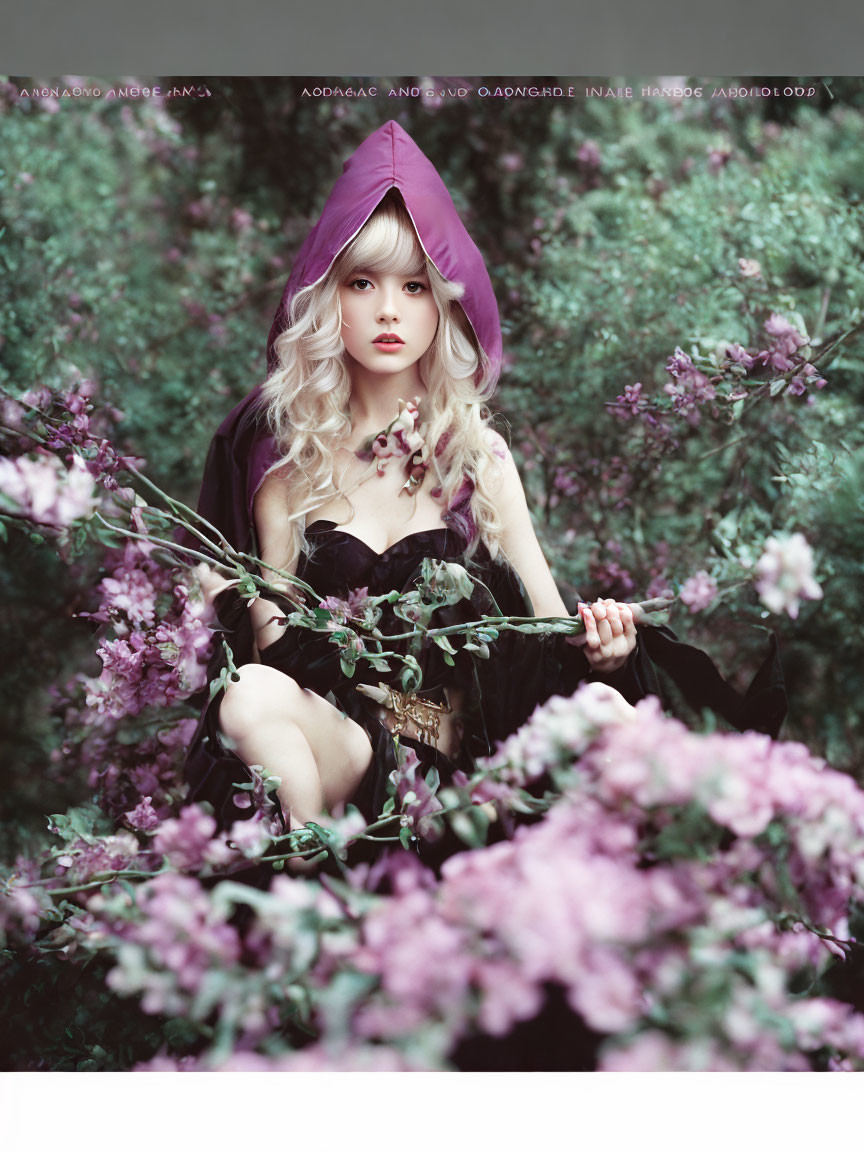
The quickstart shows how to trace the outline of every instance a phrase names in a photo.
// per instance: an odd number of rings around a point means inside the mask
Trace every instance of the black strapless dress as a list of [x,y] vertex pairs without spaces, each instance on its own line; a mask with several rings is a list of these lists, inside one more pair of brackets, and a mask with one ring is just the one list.
[[[402,735],[399,743],[415,749],[424,771],[434,765],[445,783],[458,768],[470,774],[475,757],[487,755],[528,718],[536,706],[555,694],[570,695],[584,679],[599,679],[614,686],[632,703],[651,693],[664,698],[664,682],[669,678],[694,708],[710,707],[738,729],[752,728],[776,735],[785,714],[785,696],[775,642],[745,696],[728,685],[705,652],[680,642],[666,627],[639,627],[639,645],[622,671],[611,674],[592,673],[582,648],[567,644],[561,635],[539,636],[504,631],[490,647],[490,657],[483,660],[458,649],[453,667],[446,664],[436,644],[425,646],[419,657],[423,678],[421,694],[440,701],[444,689],[457,689],[465,705],[462,743],[455,761],[424,742]],[[367,588],[370,596],[413,589],[425,557],[462,563],[476,583],[471,599],[435,612],[435,627],[475,619],[484,614],[531,616],[534,609],[516,572],[503,561],[493,560],[481,543],[469,562],[465,557],[466,543],[456,530],[444,526],[407,535],[381,554],[331,521],[317,521],[306,529],[313,549],[299,561],[297,575],[323,597],[347,597],[352,590]],[[349,679],[342,670],[339,650],[324,634],[288,627],[281,637],[260,652],[261,661],[289,675],[301,686],[329,698],[368,733],[374,752],[370,766],[353,801],[371,823],[386,800],[387,778],[397,765],[394,736],[373,713],[357,684],[397,683],[398,667],[384,674],[361,659]],[[245,764],[222,743],[217,723],[221,692],[204,708],[184,766],[189,802],[209,801],[222,828],[252,813],[235,805],[236,784],[249,779]],[[230,645],[232,629],[244,623],[247,608],[236,594],[222,593],[216,605]],[[386,611],[378,627],[386,635],[407,631],[405,622]],[[212,680],[225,662],[219,644],[209,671]]]

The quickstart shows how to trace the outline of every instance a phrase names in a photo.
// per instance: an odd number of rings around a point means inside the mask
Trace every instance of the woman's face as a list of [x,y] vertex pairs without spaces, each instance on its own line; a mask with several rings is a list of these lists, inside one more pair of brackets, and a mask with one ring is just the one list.
[[339,292],[342,316],[342,338],[348,356],[360,366],[373,373],[392,376],[415,366],[431,345],[437,330],[439,314],[425,270],[408,277],[389,273],[377,273],[355,270],[340,283]]

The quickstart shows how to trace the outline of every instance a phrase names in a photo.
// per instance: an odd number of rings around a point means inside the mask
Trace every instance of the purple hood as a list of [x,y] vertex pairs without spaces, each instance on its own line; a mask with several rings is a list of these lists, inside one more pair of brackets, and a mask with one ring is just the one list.
[[[298,291],[319,281],[327,272],[337,255],[356,235],[391,188],[400,192],[427,256],[445,278],[461,283],[465,290],[461,304],[490,363],[492,380],[498,379],[502,347],[498,307],[483,258],[464,227],[446,187],[431,162],[397,123],[390,120],[365,140],[349,158],[326,203],[319,220],[300,249],[271,328],[267,345],[268,374],[275,368],[274,341],[287,326],[291,300]],[[267,470],[279,457],[259,410],[260,385],[225,418],[213,440],[204,473],[198,511],[219,528],[231,543],[245,551],[251,547],[251,500]]]

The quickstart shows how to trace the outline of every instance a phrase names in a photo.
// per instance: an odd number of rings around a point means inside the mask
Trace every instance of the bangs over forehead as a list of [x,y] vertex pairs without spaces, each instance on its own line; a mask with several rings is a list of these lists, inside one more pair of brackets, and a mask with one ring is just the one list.
[[346,274],[355,271],[362,271],[403,276],[415,275],[427,271],[426,258],[407,211],[395,200],[385,200],[375,211],[353,242],[348,246],[340,260],[341,271]]

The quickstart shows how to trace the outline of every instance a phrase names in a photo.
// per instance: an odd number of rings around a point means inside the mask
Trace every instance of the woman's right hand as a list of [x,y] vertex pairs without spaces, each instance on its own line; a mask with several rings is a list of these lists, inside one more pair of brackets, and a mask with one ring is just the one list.
[[578,610],[585,627],[585,633],[568,638],[568,642],[583,647],[592,670],[600,673],[617,671],[626,663],[637,644],[635,618],[639,611],[637,606],[606,599],[597,601],[592,604],[580,603]]

